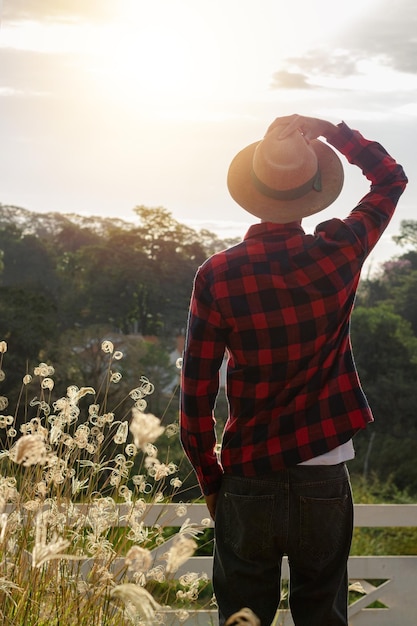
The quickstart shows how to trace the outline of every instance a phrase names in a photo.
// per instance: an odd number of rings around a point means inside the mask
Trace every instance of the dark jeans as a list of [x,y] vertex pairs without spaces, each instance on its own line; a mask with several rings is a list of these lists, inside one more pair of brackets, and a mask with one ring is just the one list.
[[213,573],[214,590],[219,608],[219,618],[221,626],[230,615],[244,607],[250,607],[260,619],[262,626],[270,626],[278,608],[280,597],[282,556],[287,553],[290,567],[289,599],[292,616],[296,626],[347,626],[347,562],[351,543],[353,524],[353,508],[349,474],[344,463],[330,466],[300,466],[280,471],[266,477],[246,478],[225,475],[217,502],[215,532],[216,537]]

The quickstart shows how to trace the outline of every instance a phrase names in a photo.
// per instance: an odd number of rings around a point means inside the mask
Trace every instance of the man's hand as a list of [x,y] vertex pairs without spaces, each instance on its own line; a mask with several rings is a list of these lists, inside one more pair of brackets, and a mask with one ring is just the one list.
[[327,139],[331,138],[338,130],[337,126],[328,121],[317,118],[309,117],[295,114],[288,116],[284,116],[277,118],[269,127],[267,133],[277,127],[281,127],[282,129],[279,138],[283,139],[297,130],[303,134],[307,141],[323,136]]
[[208,510],[213,521],[215,520],[216,505],[217,501],[218,494],[217,492],[212,494],[204,496]]

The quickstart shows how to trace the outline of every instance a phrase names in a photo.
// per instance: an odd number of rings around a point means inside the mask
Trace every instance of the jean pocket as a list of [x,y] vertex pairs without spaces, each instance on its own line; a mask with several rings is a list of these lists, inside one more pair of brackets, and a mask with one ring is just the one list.
[[239,495],[233,493],[225,492],[224,497],[224,542],[231,547],[235,554],[243,559],[250,560],[257,560],[270,552],[272,543],[274,495],[259,495],[255,496]]
[[313,563],[323,565],[333,557],[336,557],[341,549],[346,550],[346,545],[350,544],[349,525],[349,498],[346,494],[342,497],[323,499],[300,496],[300,550],[304,558],[309,557]]

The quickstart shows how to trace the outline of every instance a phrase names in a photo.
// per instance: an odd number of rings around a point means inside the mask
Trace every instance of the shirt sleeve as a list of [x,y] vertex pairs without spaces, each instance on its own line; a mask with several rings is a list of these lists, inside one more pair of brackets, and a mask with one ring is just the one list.
[[219,388],[219,377],[225,351],[225,338],[221,318],[204,277],[204,271],[201,267],[196,275],[191,301],[181,376],[180,429],[182,446],[196,473],[202,492],[206,495],[217,492],[220,487],[221,479],[223,472],[216,453],[216,439],[214,407]]
[[408,181],[403,169],[387,152],[378,142],[367,140],[358,131],[350,129],[343,121],[339,126],[339,132],[328,142],[341,152],[351,164],[358,166],[371,184],[369,192],[364,196],[343,223],[350,231],[353,239],[360,244],[364,259],[368,256],[388,225],[401,195],[405,188]]

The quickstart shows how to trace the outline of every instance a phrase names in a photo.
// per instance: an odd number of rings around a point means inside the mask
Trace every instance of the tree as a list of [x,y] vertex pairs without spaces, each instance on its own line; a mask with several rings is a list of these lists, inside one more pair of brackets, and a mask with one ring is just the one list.
[[[357,450],[357,460],[352,464],[352,468],[377,472],[380,477],[393,476],[396,483],[401,489],[412,484],[417,493],[417,468],[409,464],[411,459],[402,454],[405,449],[414,459],[417,452],[417,426],[415,418],[415,382],[417,375],[417,339],[414,335],[410,324],[384,303],[370,308],[356,307],[352,317],[352,342],[356,361],[362,384],[371,406],[376,422],[355,437],[355,446]],[[403,481],[406,473],[409,479],[406,485]]]

